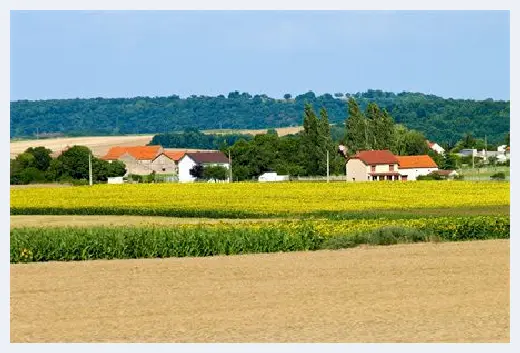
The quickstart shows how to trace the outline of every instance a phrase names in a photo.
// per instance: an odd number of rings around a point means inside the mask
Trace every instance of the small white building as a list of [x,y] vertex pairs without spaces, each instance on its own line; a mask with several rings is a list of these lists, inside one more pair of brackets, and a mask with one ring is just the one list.
[[435,162],[430,156],[426,155],[420,155],[418,156],[396,156],[399,163],[399,172],[403,180],[417,180],[417,176],[425,176],[439,169]]
[[107,183],[110,184],[123,184],[123,177],[121,176],[119,177],[108,177],[107,179]]
[[277,173],[275,172],[266,172],[258,177],[258,181],[261,182],[270,182],[285,181],[289,180],[289,176],[287,175],[277,175]]
[[197,165],[208,166],[221,166],[227,169],[230,167],[229,160],[222,152],[195,152],[191,153],[187,153],[179,160],[178,165],[178,181],[184,183],[189,182],[193,182],[197,179],[190,174],[190,170]]
[[428,147],[434,151],[438,154],[439,154],[443,155],[445,151],[441,146],[434,142],[431,142],[427,140]]

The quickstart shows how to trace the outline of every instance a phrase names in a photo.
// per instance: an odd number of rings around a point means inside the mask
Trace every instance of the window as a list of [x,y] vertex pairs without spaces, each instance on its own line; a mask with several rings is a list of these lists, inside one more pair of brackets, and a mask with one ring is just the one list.
[[392,164],[393,165],[389,165],[389,171],[394,171],[394,165]]
[[374,166],[375,165],[371,166],[371,171],[373,174],[376,170],[376,167]]

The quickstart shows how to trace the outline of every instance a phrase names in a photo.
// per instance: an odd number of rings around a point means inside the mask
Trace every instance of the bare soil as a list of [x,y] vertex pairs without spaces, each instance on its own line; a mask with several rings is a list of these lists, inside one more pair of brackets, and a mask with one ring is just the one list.
[[401,245],[386,247],[366,247],[337,251],[323,251],[203,258],[95,261],[67,263],[46,263],[11,265],[10,329],[12,342],[510,342],[509,239],[452,243]]
[[[204,130],[203,133],[214,134],[229,134],[233,133],[240,134],[249,134],[254,135],[263,134],[267,133],[268,129],[217,129],[213,130]],[[299,126],[295,127],[274,128],[279,136],[283,136],[291,134],[295,134],[302,130],[303,130],[303,126]]]
[[[34,147],[43,146],[57,152],[74,145],[80,145],[89,147],[95,156],[100,157],[106,154],[111,147],[118,146],[142,146],[146,145],[150,142],[154,135],[128,135],[124,136],[104,136],[82,137],[72,137],[45,139],[26,140],[14,141],[10,142],[10,157],[14,158],[19,154],[23,153],[28,147]],[[240,133],[256,135],[266,133],[268,129],[246,130],[216,129],[218,130],[204,130],[205,133],[218,134]],[[276,128],[279,136],[294,134],[303,129],[303,127],[286,127],[282,128]]]
[[65,215],[19,215],[15,216],[10,216],[10,228],[31,227],[64,227],[68,226],[81,227],[104,226],[134,226],[157,225],[166,226],[184,224],[208,224],[229,223],[243,223],[264,222],[273,221],[273,219],[233,219],[189,218],[160,217],[152,216],[87,216]]
[[34,147],[43,146],[50,149],[55,152],[61,151],[67,147],[71,147],[75,145],[88,146],[94,155],[100,157],[106,154],[111,147],[118,146],[143,146],[148,144],[154,136],[152,135],[131,135],[129,136],[104,136],[86,137],[60,138],[33,140],[15,141],[10,143],[10,152],[11,158],[15,158],[19,154],[23,153],[28,147]]

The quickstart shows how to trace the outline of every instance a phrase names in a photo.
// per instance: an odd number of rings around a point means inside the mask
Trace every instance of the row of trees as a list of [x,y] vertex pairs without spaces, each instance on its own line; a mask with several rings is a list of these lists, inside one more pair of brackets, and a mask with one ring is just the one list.
[[206,149],[221,149],[232,145],[240,139],[251,140],[253,136],[245,134],[227,134],[223,135],[209,134],[205,134],[201,132],[196,128],[190,127],[179,133],[174,133],[158,134],[153,137],[149,144],[150,145],[160,145],[166,148]]
[[[234,92],[216,97],[194,96],[183,99],[175,95],[168,97],[144,97],[105,99],[101,98],[27,101],[23,100],[10,103],[10,138],[40,136],[51,133],[60,133],[66,135],[84,135],[153,134],[181,131],[188,127],[203,129],[229,128],[234,129],[254,129],[292,126],[301,125],[301,113],[306,102],[316,107],[326,107],[331,124],[341,124],[345,117],[345,99],[338,95],[325,94],[318,96],[311,91],[288,99],[276,99],[263,95]],[[420,131],[434,141],[452,144],[461,139],[466,132],[471,132],[476,136],[487,135],[489,143],[497,143],[510,128],[509,101],[446,99],[432,95],[417,93],[394,93],[375,90],[345,96],[356,100],[361,110],[365,110],[370,103],[374,103],[394,118],[395,123]]]
[[[52,150],[42,147],[30,148],[10,161],[10,183],[14,185],[36,183],[61,182],[72,183],[87,183],[89,176],[89,156],[91,152],[89,148],[84,146],[73,146],[65,151],[55,159],[51,157]],[[97,182],[102,181],[106,181],[108,177],[123,176],[126,172],[124,162],[116,161],[109,163],[107,161],[92,157],[92,163],[93,181]]]

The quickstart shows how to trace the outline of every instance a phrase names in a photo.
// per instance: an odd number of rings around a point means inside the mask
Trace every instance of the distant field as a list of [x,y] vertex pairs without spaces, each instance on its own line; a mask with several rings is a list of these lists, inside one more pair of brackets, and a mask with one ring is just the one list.
[[[14,158],[19,154],[23,153],[27,148],[34,147],[43,146],[54,151],[60,151],[68,146],[79,145],[87,146],[92,149],[94,155],[99,157],[105,155],[110,148],[116,146],[135,146],[146,145],[150,142],[154,135],[129,135],[125,136],[106,136],[84,137],[73,137],[48,139],[30,140],[10,141],[10,157]],[[209,134],[228,134],[233,133],[250,134],[254,135],[266,133],[268,129],[246,130],[218,129],[216,130],[204,130],[203,132]],[[286,127],[282,128],[275,128],[280,136],[297,133],[303,127]]]
[[336,251],[325,251],[200,258],[58,262],[10,265],[10,342],[16,342],[249,342],[490,342],[510,342],[510,240],[479,241],[368,247]]
[[[233,133],[240,134],[252,134],[250,135],[265,134],[268,129],[249,129],[251,130],[243,129],[216,129],[214,130],[205,130],[202,132],[209,134],[229,134]],[[291,134],[295,134],[303,129],[302,125],[297,127],[291,127],[275,128],[279,136],[283,136]]]
[[132,136],[107,136],[85,137],[63,138],[33,140],[15,141],[10,143],[10,154],[12,159],[22,152],[31,147],[43,146],[57,152],[69,146],[78,145],[86,146],[90,148],[95,156],[104,156],[110,148],[114,146],[120,146],[147,145],[151,140],[154,135],[134,135]]
[[35,215],[23,216],[10,216],[10,228],[29,227],[63,227],[67,226],[80,227],[109,226],[146,226],[150,225],[159,226],[166,226],[208,224],[219,224],[221,223],[232,224],[246,223],[271,222],[275,220],[271,219],[229,219],[195,218],[160,217],[146,216],[82,216],[66,215],[62,216],[56,215]]

